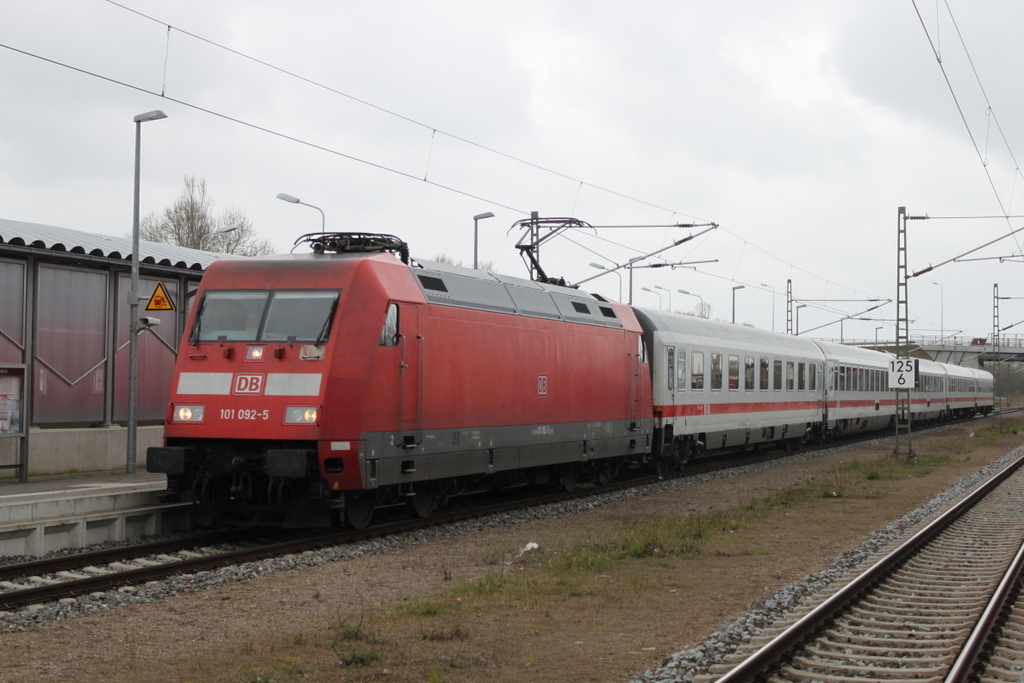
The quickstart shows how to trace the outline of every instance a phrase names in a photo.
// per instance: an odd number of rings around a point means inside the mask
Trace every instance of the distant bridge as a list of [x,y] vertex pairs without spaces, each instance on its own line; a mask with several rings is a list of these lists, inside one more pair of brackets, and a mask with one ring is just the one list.
[[[940,362],[975,368],[986,368],[998,360],[1004,362],[1024,362],[1024,335],[1007,335],[1000,337],[998,359],[994,351],[991,337],[933,337],[911,338],[911,344],[916,345],[932,359]],[[877,346],[878,350],[893,352],[895,344],[891,341],[878,341]],[[844,342],[867,348],[876,348],[876,342],[872,341],[857,340]]]

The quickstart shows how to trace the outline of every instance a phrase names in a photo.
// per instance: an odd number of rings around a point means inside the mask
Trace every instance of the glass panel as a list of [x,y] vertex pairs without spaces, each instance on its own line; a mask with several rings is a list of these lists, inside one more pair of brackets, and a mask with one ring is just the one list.
[[322,343],[327,340],[330,326],[338,296],[337,291],[276,291],[273,296],[260,337],[260,341],[285,341],[292,338],[300,342],[313,342]]
[[802,391],[806,390],[806,364],[802,362],[798,364],[798,391]]
[[703,365],[704,359],[703,353],[694,351],[691,355],[691,389],[696,390],[703,390],[704,386],[704,369]]
[[667,382],[667,387],[671,392],[674,388],[675,371],[674,362],[674,347],[665,347],[666,354],[667,370],[666,374]]
[[769,389],[769,376],[770,378],[769,359],[761,357],[760,360],[760,383],[759,387],[761,391],[765,391]]
[[745,357],[744,380],[744,386],[745,390],[750,391],[754,390],[755,386],[755,359],[752,357]]
[[677,362],[677,386],[679,391],[684,390],[687,378],[686,363],[686,356],[685,349],[678,349],[676,354]]
[[739,386],[739,357],[734,355],[729,355],[729,390],[738,390]]
[[388,308],[384,324],[379,342],[380,346],[397,346],[399,326],[398,321],[398,307],[396,303],[391,303]]
[[202,306],[197,316],[192,335],[195,341],[216,341],[221,338],[230,341],[256,341],[260,322],[270,293],[263,291],[209,291],[204,296]]
[[794,391],[794,364],[791,360],[786,363],[786,391]]
[[711,354],[711,390],[720,390],[722,387],[723,375],[722,358],[722,354]]
[[774,385],[774,390],[778,391],[782,390],[783,382],[783,377],[782,360],[775,360],[773,365]]

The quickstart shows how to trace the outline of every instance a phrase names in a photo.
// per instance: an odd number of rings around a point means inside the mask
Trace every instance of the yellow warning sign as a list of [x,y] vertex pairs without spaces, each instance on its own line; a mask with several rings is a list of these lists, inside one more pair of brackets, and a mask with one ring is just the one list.
[[148,302],[145,308],[146,311],[168,311],[172,312],[176,310],[170,296],[168,295],[167,291],[162,282],[158,282],[155,289]]

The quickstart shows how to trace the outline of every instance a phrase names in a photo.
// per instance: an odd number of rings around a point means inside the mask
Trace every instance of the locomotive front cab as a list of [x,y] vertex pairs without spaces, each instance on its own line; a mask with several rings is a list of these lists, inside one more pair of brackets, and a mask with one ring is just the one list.
[[280,523],[290,516],[294,525],[322,525],[323,505],[314,503],[328,495],[320,474],[318,454],[323,393],[332,329],[342,292],[340,288],[294,289],[222,289],[215,286],[203,291],[180,357],[167,417],[166,445],[147,452],[147,470],[168,474],[168,491],[200,503],[202,522],[213,523],[223,516],[247,523]]

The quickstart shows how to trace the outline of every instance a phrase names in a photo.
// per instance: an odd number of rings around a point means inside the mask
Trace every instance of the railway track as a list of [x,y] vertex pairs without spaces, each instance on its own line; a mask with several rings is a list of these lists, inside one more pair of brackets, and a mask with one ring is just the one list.
[[[361,531],[341,530],[282,539],[282,531],[264,529],[226,530],[191,537],[159,541],[10,565],[0,566],[0,611],[10,611],[37,604],[149,582],[180,574],[189,574],[289,554],[295,554],[330,546],[344,544],[536,506],[566,501],[654,483],[660,480],[689,476],[768,461],[794,454],[770,450],[757,450],[689,463],[684,471],[658,476],[644,476],[610,484],[545,495],[516,495],[515,490],[498,503],[459,505],[426,519],[391,518]],[[861,441],[875,439],[878,435],[866,435]],[[844,446],[859,440],[846,440]]]
[[827,596],[810,601],[807,610],[765,634],[695,681],[729,683],[744,681],[868,681],[921,680],[958,683],[978,674],[979,662],[988,662],[981,680],[1020,680],[1024,673],[1024,606],[1017,595],[1024,554],[1024,470],[1021,456],[953,507],[882,557],[871,561],[864,571]]

